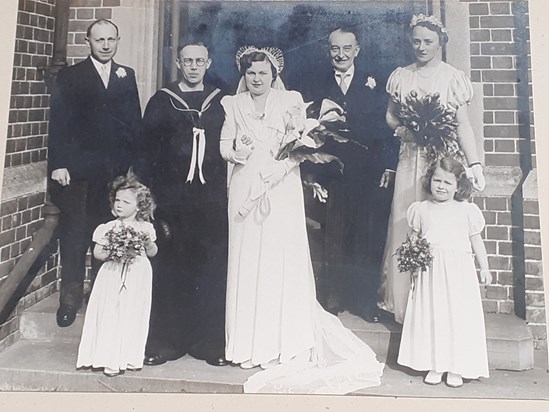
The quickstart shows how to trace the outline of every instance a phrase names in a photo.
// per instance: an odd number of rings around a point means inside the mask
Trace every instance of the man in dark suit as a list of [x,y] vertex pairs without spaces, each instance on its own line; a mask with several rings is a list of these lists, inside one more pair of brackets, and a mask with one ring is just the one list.
[[227,165],[220,155],[219,144],[220,133],[225,114],[219,100],[226,94],[204,77],[212,62],[207,49],[202,43],[190,43],[179,49],[176,63],[182,78],[159,90],[148,102],[144,116],[144,137],[146,145],[146,160],[139,173],[149,181],[158,205],[156,216],[159,228],[159,253],[154,261],[153,307],[144,364],[159,365],[179,358],[187,353],[216,366],[227,365],[224,355],[224,323],[227,262],[228,221],[227,214]]
[[108,183],[115,177],[126,172],[131,164],[141,123],[141,113],[134,71],[130,68],[117,64],[112,60],[117,50],[119,35],[117,25],[107,20],[98,20],[91,24],[87,31],[86,41],[90,49],[90,56],[85,60],[60,71],[52,98],[50,116],[48,167],[51,179],[49,189],[52,200],[60,210],[60,226],[61,278],[60,306],[57,312],[57,324],[62,327],[71,326],[83,299],[83,283],[85,272],[85,256],[91,241],[91,236],[96,226],[112,218],[108,200]]
[[326,309],[334,313],[347,309],[362,316],[366,321],[378,322],[377,293],[392,193],[391,185],[398,156],[398,143],[385,123],[387,100],[383,82],[375,72],[374,62],[367,68],[355,67],[354,61],[360,50],[356,35],[352,30],[339,28],[329,35],[329,56],[333,67],[320,78],[314,78],[314,83],[304,90],[305,101],[314,101],[317,109],[325,97],[337,103],[345,110],[346,122],[337,125],[337,132],[351,141],[328,144],[324,149],[340,158],[344,164],[344,173],[324,173],[328,168],[308,167],[329,190],[324,219],[325,240],[324,249],[325,273],[319,275],[319,299]]

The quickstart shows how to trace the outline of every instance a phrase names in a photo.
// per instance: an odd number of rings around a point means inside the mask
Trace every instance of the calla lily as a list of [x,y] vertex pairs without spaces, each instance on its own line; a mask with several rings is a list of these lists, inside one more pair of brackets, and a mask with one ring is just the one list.
[[323,99],[319,115],[319,118],[322,119],[324,115],[325,115],[329,112],[335,110],[339,115],[343,115],[344,111],[344,109],[339,105],[333,101],[329,99]]

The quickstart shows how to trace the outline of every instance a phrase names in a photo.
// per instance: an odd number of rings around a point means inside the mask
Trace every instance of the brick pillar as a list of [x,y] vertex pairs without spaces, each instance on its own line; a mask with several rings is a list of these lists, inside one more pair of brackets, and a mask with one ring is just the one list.
[[525,272],[525,289],[526,319],[533,333],[535,349],[547,348],[546,312],[544,290],[541,244],[541,235],[539,214],[538,191],[537,177],[535,173],[531,173],[526,180],[524,187],[524,205],[523,209],[524,215]]
[[[21,256],[30,244],[33,234],[42,224],[41,210],[45,200],[47,140],[50,96],[44,82],[40,77],[40,68],[49,63],[53,52],[54,0],[21,0],[18,7],[16,34],[10,105],[6,144],[6,151],[0,210],[0,288]],[[19,315],[21,310],[55,291],[57,271],[57,255],[54,254],[32,282],[21,299],[17,308],[0,327],[0,349],[17,339]]]
[[526,318],[534,335],[537,348],[546,346],[545,316],[541,267],[541,254],[537,192],[535,146],[533,126],[528,2],[524,0],[491,1],[461,0],[469,10],[471,77],[472,81],[482,85],[484,111],[483,116],[484,145],[486,170],[489,176],[487,190],[475,200],[483,209],[487,222],[485,236],[491,268],[496,274],[495,284],[486,288],[484,299],[485,310],[489,312],[506,313],[516,313]]

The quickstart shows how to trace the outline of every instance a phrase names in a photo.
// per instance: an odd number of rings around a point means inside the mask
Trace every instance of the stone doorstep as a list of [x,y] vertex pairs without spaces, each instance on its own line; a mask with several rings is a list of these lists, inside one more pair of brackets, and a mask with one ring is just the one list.
[[[493,314],[485,314],[488,353],[490,369],[497,369],[519,371],[530,369],[534,366],[534,354],[532,334],[525,321],[511,315]],[[27,340],[66,342],[79,343],[84,318],[85,307],[80,310],[73,325],[66,328],[59,328],[56,323],[55,314],[58,304],[58,294],[54,294],[29,308],[21,314],[20,330],[22,339]],[[356,316],[344,311],[339,317],[343,324],[369,345],[378,356],[378,360],[382,362],[395,363],[397,357],[400,340],[401,326],[394,321],[374,324],[368,323]]]
[[0,391],[64,391],[109,392],[206,393],[242,393],[242,385],[253,372],[235,367],[225,367],[219,368],[208,365],[187,355],[179,360],[155,367],[146,367],[138,371],[127,371],[122,375],[107,378],[101,371],[75,370],[78,347],[78,342],[42,341],[22,340],[0,353]]

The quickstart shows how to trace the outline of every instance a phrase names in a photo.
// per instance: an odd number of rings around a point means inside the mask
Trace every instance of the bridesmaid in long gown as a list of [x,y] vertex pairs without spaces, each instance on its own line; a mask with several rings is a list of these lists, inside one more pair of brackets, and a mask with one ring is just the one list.
[[455,117],[458,123],[458,143],[474,175],[474,187],[478,190],[484,190],[484,177],[476,146],[475,137],[467,113],[467,106],[473,98],[473,88],[470,80],[463,72],[440,60],[439,53],[441,47],[447,43],[448,37],[445,27],[434,17],[421,15],[413,17],[410,27],[412,31],[411,38],[416,61],[409,66],[397,68],[391,75],[387,83],[387,91],[391,97],[387,111],[387,123],[401,141],[399,160],[395,178],[395,186],[382,269],[381,294],[382,298],[381,307],[394,314],[396,322],[403,322],[410,285],[409,275],[398,272],[395,251],[404,241],[409,230],[406,218],[407,209],[413,202],[425,200],[426,196],[422,189],[422,177],[427,173],[428,165],[425,148],[418,146],[414,141],[413,135],[401,122],[398,115],[400,107],[413,90],[420,96],[436,92],[440,94],[440,102],[455,113]]
[[340,394],[379,384],[384,364],[378,363],[374,352],[350,331],[343,327],[338,318],[324,311],[316,299],[314,278],[306,231],[302,184],[298,162],[291,160],[278,161],[274,159],[292,127],[305,118],[305,108],[301,95],[294,91],[286,91],[278,75],[284,66],[281,50],[271,48],[257,49],[252,46],[239,50],[236,61],[242,76],[237,95],[223,97],[222,104],[226,113],[220,144],[221,154],[233,166],[229,184],[229,246],[226,319],[226,358],[245,369],[260,366],[263,370],[251,376],[244,386],[245,392],[286,392]]

